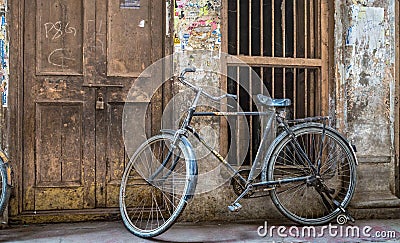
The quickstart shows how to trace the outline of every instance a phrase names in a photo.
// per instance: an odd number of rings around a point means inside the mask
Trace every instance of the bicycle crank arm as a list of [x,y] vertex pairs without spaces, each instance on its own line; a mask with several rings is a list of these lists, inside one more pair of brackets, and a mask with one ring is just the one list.
[[238,201],[242,199],[251,189],[252,191],[253,186],[252,185],[248,185],[246,188],[236,200],[229,206],[228,207],[229,211],[234,212],[238,212],[242,207],[242,206]]

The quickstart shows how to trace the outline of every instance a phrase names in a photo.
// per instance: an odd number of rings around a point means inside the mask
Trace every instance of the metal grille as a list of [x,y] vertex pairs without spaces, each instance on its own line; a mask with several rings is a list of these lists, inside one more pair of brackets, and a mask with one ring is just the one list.
[[[321,115],[326,110],[327,102],[324,93],[328,89],[325,81],[327,69],[324,59],[325,47],[322,43],[327,40],[328,30],[324,29],[327,21],[322,13],[327,10],[325,0],[236,0],[227,2],[228,8],[226,15],[228,22],[228,34],[227,51],[249,65],[258,75],[260,79],[253,78],[247,68],[243,67],[233,58],[228,60],[228,71],[232,77],[236,77],[238,84],[234,80],[228,79],[226,83],[227,91],[238,95],[240,104],[243,110],[250,111],[255,111],[256,107],[250,97],[262,92],[260,81],[265,85],[273,98],[290,98],[294,104],[289,108],[289,115],[293,118]],[[234,151],[230,151],[229,158],[232,164],[237,164],[239,155],[243,152],[241,141],[243,137],[241,129],[244,129],[243,122],[247,123],[249,127],[251,144],[246,156],[245,164],[249,165],[255,157],[261,137],[260,119],[256,117],[247,117],[230,121],[231,127],[234,122],[236,134],[228,133],[226,137],[228,143]],[[243,90],[249,90],[249,94]]]

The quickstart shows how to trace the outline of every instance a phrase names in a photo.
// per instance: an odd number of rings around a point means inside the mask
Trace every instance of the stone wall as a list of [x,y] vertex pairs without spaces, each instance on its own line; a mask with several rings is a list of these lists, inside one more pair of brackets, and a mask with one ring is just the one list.
[[384,207],[389,202],[399,201],[394,197],[395,185],[399,183],[395,178],[395,111],[396,107],[395,102],[396,93],[395,66],[396,57],[395,52],[395,0],[341,1],[336,0],[335,5],[335,55],[336,85],[336,115],[338,128],[357,146],[359,162],[358,173],[358,186],[354,203],[355,207]]

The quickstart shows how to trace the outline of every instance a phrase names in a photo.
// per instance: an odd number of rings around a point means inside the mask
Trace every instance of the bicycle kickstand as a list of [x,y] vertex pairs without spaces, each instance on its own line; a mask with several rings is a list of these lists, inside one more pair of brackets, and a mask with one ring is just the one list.
[[348,220],[350,220],[353,224],[355,221],[355,220],[350,214],[348,210],[347,210],[341,206],[340,206],[339,202],[338,202],[335,200],[333,200],[333,203],[342,211],[343,215],[345,215],[347,219]]
[[232,212],[236,212],[241,211],[239,210],[243,207],[242,206],[239,202],[239,200],[241,200],[253,187],[252,185],[248,185],[246,188],[241,194],[232,204],[228,206],[229,211]]

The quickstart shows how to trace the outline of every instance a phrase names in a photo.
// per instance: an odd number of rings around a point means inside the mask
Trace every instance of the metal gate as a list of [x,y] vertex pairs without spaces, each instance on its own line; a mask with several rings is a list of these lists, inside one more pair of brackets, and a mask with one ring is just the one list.
[[[327,114],[328,106],[328,50],[327,46],[329,33],[328,28],[328,0],[254,0],[238,1],[226,1],[227,6],[224,18],[228,27],[225,31],[228,40],[225,44],[225,50],[250,66],[258,75],[261,79],[255,79],[247,68],[240,67],[235,58],[228,60],[228,71],[239,83],[248,87],[242,87],[232,80],[227,80],[225,85],[228,92],[237,94],[239,98],[239,103],[243,110],[255,111],[256,107],[251,98],[262,90],[261,85],[265,85],[273,98],[290,98],[294,104],[290,107],[289,115],[294,118]],[[238,151],[232,156],[237,157],[243,152],[241,141],[243,122],[247,122],[250,129],[250,147],[246,157],[245,164],[249,164],[255,156],[260,138],[260,122],[258,117],[246,117],[246,119],[236,119],[236,134],[225,134],[225,140],[229,142],[233,138],[233,146]],[[243,84],[239,80],[247,80]],[[231,157],[230,161],[237,161]],[[249,90],[250,94],[244,90]]]

